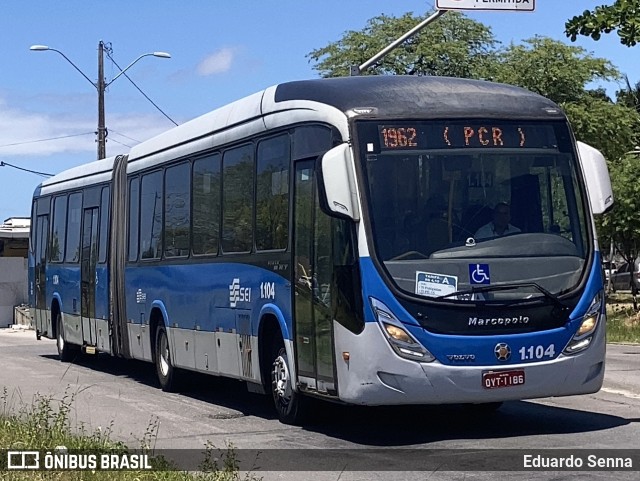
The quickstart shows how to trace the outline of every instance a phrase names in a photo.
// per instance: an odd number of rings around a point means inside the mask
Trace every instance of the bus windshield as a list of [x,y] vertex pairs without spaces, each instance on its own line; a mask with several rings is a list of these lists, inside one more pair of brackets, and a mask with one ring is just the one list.
[[570,132],[565,122],[521,122],[489,120],[455,121],[401,121],[359,121],[357,130],[370,226],[372,253],[396,288],[417,297],[437,301],[520,301],[527,299],[552,297],[570,291],[580,283],[589,250],[586,204]]

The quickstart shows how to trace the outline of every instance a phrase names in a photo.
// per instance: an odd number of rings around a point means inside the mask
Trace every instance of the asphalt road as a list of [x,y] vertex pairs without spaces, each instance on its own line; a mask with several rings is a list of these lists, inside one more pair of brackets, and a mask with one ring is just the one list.
[[[13,410],[32,403],[36,395],[73,398],[71,417],[73,423],[89,430],[110,428],[113,437],[135,448],[145,441],[158,449],[188,449],[200,452],[207,442],[221,449],[231,444],[244,454],[264,451],[270,457],[263,466],[281,466],[272,457],[291,458],[292,462],[306,463],[328,471],[297,472],[269,470],[256,473],[266,479],[474,479],[493,480],[497,475],[487,469],[505,470],[511,465],[499,455],[504,450],[520,449],[534,454],[540,449],[569,449],[569,454],[586,455],[596,449],[634,449],[634,471],[560,472],[538,471],[513,474],[530,479],[640,479],[640,345],[608,345],[605,384],[600,392],[590,395],[505,403],[497,413],[482,416],[457,406],[372,408],[352,407],[319,403],[313,421],[302,428],[279,424],[265,397],[247,392],[244,383],[189,373],[186,390],[179,394],[163,393],[157,386],[154,368],[151,364],[121,360],[105,355],[85,356],[70,364],[58,362],[54,340],[36,341],[34,331],[0,329],[0,389],[6,389],[5,401],[0,402]],[[432,469],[411,473],[416,449],[429,450],[449,458]],[[310,456],[308,451],[296,452],[292,449],[316,449],[315,453],[338,453],[335,466],[312,464],[323,456]],[[340,471],[344,457],[359,460],[358,471]],[[459,471],[444,471],[445,467],[457,462]],[[498,475],[512,478],[509,472],[501,471]]]

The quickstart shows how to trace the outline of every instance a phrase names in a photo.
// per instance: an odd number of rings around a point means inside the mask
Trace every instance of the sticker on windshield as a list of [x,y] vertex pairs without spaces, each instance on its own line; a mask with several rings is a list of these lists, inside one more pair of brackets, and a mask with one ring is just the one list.
[[458,278],[454,276],[425,272],[416,272],[416,294],[431,297],[439,297],[455,293],[457,290]]
[[490,284],[490,273],[488,264],[469,264],[469,272],[470,282],[472,285],[485,284]]

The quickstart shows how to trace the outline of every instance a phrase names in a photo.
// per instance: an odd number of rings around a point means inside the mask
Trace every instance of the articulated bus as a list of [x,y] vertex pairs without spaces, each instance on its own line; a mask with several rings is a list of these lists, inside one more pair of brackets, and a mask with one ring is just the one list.
[[154,363],[162,390],[177,390],[184,369],[242,380],[252,390],[271,395],[282,423],[301,423],[311,397],[358,405],[461,404],[492,410],[504,401],[597,392],[603,382],[605,358],[605,319],[602,270],[592,215],[607,211],[613,201],[606,164],[600,152],[575,140],[563,111],[551,101],[520,88],[488,82],[436,77],[368,76],[297,81],[277,85],[213,111],[131,148],[128,154],[89,163],[58,174],[35,188],[30,251],[30,293],[37,336],[56,339],[60,360],[71,361],[81,353],[102,353]]

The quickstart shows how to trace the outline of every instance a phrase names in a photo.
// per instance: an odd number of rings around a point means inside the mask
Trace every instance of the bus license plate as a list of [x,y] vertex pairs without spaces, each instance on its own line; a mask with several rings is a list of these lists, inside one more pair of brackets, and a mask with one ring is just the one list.
[[482,378],[483,387],[489,389],[501,388],[522,385],[525,383],[525,374],[524,370],[511,370],[513,371],[484,372]]

